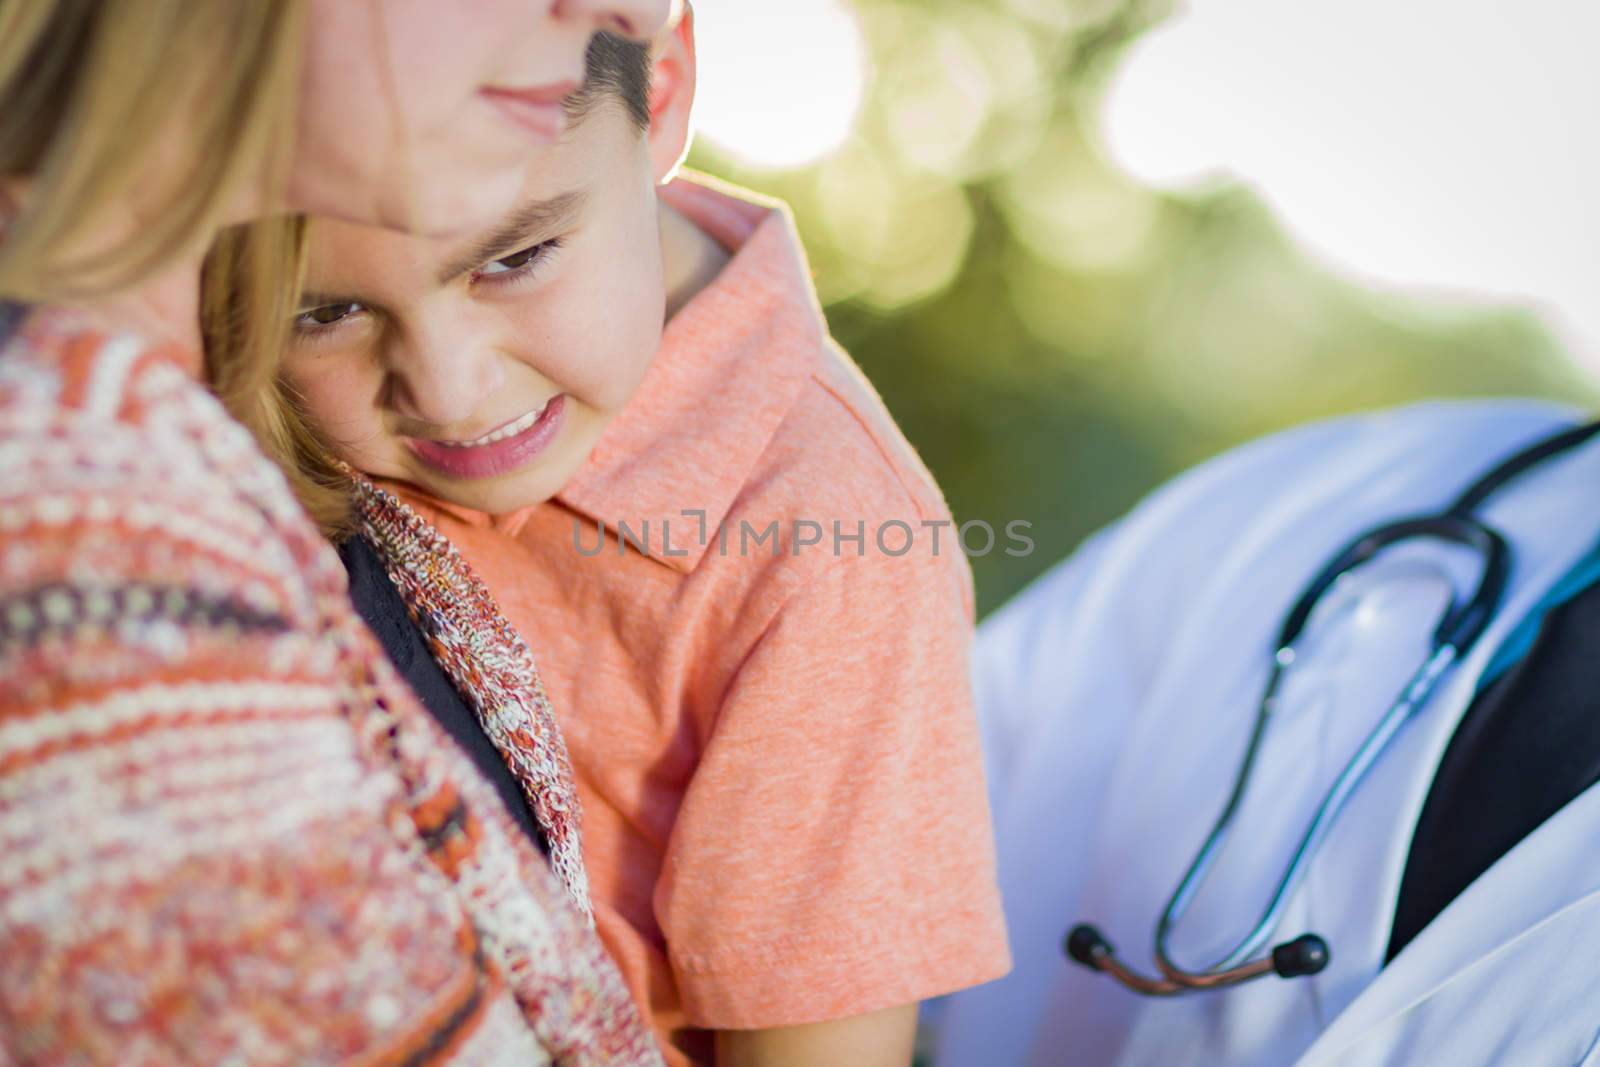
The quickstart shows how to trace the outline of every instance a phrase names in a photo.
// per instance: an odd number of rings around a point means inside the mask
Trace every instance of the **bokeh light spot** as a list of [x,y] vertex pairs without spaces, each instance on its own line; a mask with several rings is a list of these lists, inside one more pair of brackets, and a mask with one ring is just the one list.
[[850,136],[868,79],[868,63],[860,29],[851,11],[837,0],[695,0],[699,68],[695,113],[698,133],[726,155],[751,168],[777,170],[798,168],[834,152]]
[[1181,15],[1136,42],[1109,89],[1103,111],[1109,152],[1134,176],[1161,188],[1183,188],[1220,172],[1257,190],[1297,239],[1324,260],[1368,286],[1400,287],[1471,303],[1510,298],[1540,309],[1592,365],[1600,368],[1600,302],[1593,299],[1600,257],[1600,65],[1593,60],[1593,43],[1600,34],[1600,5],[1566,0],[1406,0],[1305,0],[1194,0]]

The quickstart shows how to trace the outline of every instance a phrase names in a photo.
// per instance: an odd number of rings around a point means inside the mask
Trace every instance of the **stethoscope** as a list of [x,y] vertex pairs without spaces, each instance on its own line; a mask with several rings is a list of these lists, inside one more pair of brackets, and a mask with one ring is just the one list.
[[[1426,704],[1450,669],[1470,652],[1498,609],[1511,566],[1511,550],[1502,535],[1472,515],[1486,499],[1527,470],[1586,441],[1600,430],[1598,422],[1557,432],[1503,460],[1439,513],[1397,521],[1368,531],[1347,544],[1322,568],[1287,614],[1276,641],[1270,672],[1235,783],[1218,819],[1169,900],[1155,927],[1154,960],[1164,978],[1146,977],[1125,965],[1096,926],[1079,923],[1066,936],[1065,951],[1076,963],[1109,974],[1134,992],[1159,997],[1231,986],[1271,973],[1287,978],[1316,974],[1327,966],[1331,954],[1325,938],[1309,932],[1265,951],[1311,861],[1353,792],[1405,722]],[[1475,593],[1464,601],[1452,597],[1433,634],[1430,653],[1330,786],[1307,827],[1262,916],[1241,941],[1217,963],[1200,971],[1187,970],[1173,961],[1167,944],[1224,846],[1233,818],[1243,799],[1285,675],[1296,661],[1297,645],[1322,597],[1340,580],[1395,545],[1422,540],[1458,545],[1476,554],[1480,565]]]

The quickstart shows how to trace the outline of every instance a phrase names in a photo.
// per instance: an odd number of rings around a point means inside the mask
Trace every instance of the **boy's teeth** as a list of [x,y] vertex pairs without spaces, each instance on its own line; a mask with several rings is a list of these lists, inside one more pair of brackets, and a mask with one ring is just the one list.
[[457,447],[475,447],[494,443],[514,436],[529,429],[538,419],[544,410],[542,406],[495,431],[477,438],[465,441],[451,441],[442,443]]

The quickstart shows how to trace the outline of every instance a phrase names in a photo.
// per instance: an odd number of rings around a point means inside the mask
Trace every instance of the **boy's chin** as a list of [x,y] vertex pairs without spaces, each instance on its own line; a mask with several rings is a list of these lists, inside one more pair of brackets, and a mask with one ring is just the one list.
[[567,479],[557,472],[528,471],[510,473],[492,478],[467,480],[446,478],[438,474],[418,482],[429,495],[447,504],[493,516],[508,514],[545,503],[556,495]]

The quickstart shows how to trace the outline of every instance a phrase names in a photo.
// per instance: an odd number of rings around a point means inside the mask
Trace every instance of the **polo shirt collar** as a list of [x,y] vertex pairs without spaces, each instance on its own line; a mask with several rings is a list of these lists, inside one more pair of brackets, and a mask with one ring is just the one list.
[[660,348],[634,397],[606,430],[595,450],[555,500],[605,526],[610,540],[623,520],[635,534],[648,521],[649,555],[685,573],[698,564],[810,373],[812,358],[826,339],[826,325],[792,218],[783,205],[734,191],[697,176],[678,180],[661,191],[670,204],[735,254],[719,274],[667,322]]

